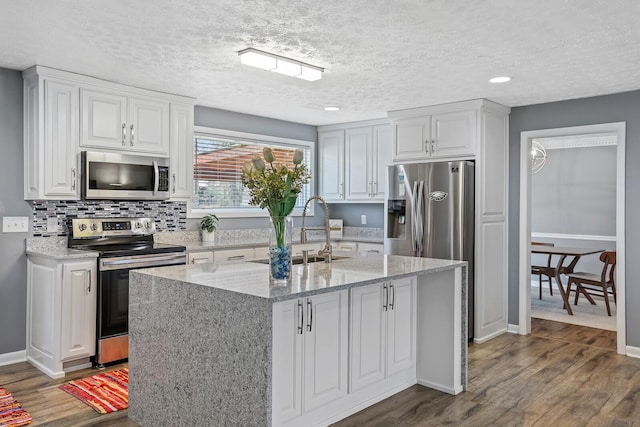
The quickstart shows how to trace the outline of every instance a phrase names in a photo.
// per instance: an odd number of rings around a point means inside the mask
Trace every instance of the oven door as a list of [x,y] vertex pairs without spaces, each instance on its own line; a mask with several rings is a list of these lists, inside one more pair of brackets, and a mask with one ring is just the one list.
[[172,253],[123,257],[99,258],[98,308],[97,325],[97,345],[96,364],[101,365],[128,357],[128,316],[129,294],[129,272],[134,269],[175,265],[182,265],[186,263],[186,255],[183,251],[179,253]]

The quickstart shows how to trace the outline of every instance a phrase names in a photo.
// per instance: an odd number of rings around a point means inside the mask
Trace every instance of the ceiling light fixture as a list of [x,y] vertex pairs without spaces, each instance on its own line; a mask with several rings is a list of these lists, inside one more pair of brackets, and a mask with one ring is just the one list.
[[490,79],[489,82],[492,83],[502,83],[507,82],[511,80],[511,78],[507,76],[502,76],[498,77],[495,77]]
[[329,107],[325,107],[324,110],[329,111],[339,111],[340,109],[339,107],[335,106],[327,106]]
[[544,166],[546,162],[547,158],[547,154],[545,149],[543,145],[533,139],[532,144],[532,148],[530,153],[531,169],[531,173],[534,174],[540,171]]
[[265,70],[271,71],[309,81],[321,80],[323,68],[315,66],[298,61],[262,51],[252,48],[248,48],[238,52],[242,64],[248,65]]

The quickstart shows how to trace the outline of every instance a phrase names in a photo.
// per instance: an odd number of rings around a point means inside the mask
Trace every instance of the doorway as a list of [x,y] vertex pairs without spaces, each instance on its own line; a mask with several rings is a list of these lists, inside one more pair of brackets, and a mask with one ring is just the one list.
[[562,128],[521,132],[520,177],[520,224],[519,235],[520,239],[519,256],[519,324],[518,333],[528,335],[531,331],[531,278],[530,274],[531,266],[530,254],[532,214],[532,185],[531,164],[529,154],[531,150],[533,141],[538,139],[567,137],[573,135],[601,134],[614,136],[616,140],[616,184],[615,201],[616,207],[615,248],[617,252],[616,285],[618,302],[616,306],[617,351],[621,354],[626,354],[625,311],[625,287],[624,246],[625,214],[624,210],[625,202],[625,122]]

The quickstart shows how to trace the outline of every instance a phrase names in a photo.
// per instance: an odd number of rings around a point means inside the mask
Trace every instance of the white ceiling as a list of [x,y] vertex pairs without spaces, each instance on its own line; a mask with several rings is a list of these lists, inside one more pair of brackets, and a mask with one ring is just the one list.
[[[247,0],[0,0],[0,67],[22,70],[36,64],[80,73],[135,86],[195,97],[200,105],[316,125],[386,117],[388,111],[484,97],[510,107],[640,89],[640,1],[631,0]],[[309,82],[241,65],[236,52],[249,46],[326,68],[322,81]],[[510,75],[513,81],[499,85],[487,83],[490,76]],[[339,113],[322,110],[329,104],[341,106]]]

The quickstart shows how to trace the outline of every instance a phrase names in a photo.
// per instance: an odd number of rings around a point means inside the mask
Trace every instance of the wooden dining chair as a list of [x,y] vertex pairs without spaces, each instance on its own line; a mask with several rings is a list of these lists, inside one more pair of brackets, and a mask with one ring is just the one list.
[[[550,295],[553,295],[552,286],[552,277],[555,277],[555,268],[551,266],[552,257],[549,253],[546,266],[532,265],[531,268],[531,275],[538,275],[539,287],[539,299],[543,298],[542,297],[542,275],[546,276],[549,283],[549,287]],[[554,243],[535,242],[531,242],[531,245],[536,245],[554,247]]]
[[612,294],[615,303],[617,304],[617,299],[615,281],[616,251],[605,251],[600,256],[600,261],[604,263],[601,273],[597,274],[582,272],[571,273],[567,275],[568,279],[568,292],[570,294],[575,284],[575,294],[574,305],[577,305],[580,294],[583,294],[591,304],[596,305],[591,295],[601,296],[604,298],[608,316],[611,316],[611,312],[609,300],[609,294]]

